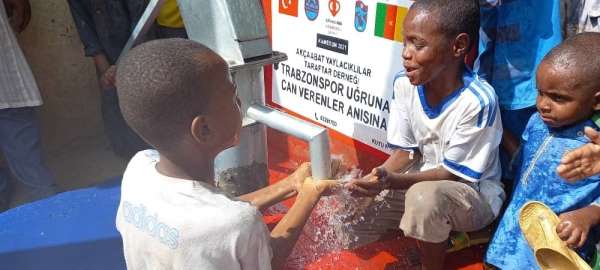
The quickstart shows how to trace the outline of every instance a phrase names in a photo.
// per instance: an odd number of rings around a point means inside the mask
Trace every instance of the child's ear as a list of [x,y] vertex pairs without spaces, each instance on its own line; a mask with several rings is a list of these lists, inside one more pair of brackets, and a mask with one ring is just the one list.
[[596,111],[600,111],[600,90],[596,91],[596,92],[594,96],[594,110]]
[[468,34],[464,33],[460,33],[455,39],[453,49],[455,57],[464,57],[468,52],[469,46],[471,42],[471,40]]
[[190,127],[190,131],[195,141],[202,144],[205,144],[211,141],[214,135],[206,117],[203,115],[198,115],[193,119]]

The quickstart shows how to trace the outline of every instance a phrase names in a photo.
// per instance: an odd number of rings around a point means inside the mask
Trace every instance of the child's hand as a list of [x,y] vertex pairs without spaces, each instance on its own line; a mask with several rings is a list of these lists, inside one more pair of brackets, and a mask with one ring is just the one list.
[[382,190],[389,188],[389,184],[387,180],[387,171],[383,168],[379,167],[373,169],[371,173],[359,179],[355,179],[346,184],[345,188],[349,189],[354,195],[361,196],[375,196],[379,194]]
[[[306,178],[311,177],[311,164],[308,162],[306,162],[302,164],[301,163],[300,167],[289,176],[289,180],[293,186],[296,192],[300,192],[301,189]],[[337,159],[331,159],[331,173],[333,178],[337,178],[338,174],[342,173],[344,169],[341,163],[341,160]]]
[[30,4],[28,0],[3,0],[4,4],[6,10],[9,15],[9,22],[14,31],[18,33],[22,32],[26,27],[29,23],[31,16],[31,9]]
[[315,192],[321,195],[328,195],[332,193],[341,187],[341,182],[338,180],[325,179],[323,180],[315,180],[311,177],[307,177],[303,183],[302,187],[299,193],[306,192],[315,193]]
[[331,172],[332,178],[338,178],[345,173],[346,173],[347,167],[345,167],[340,159],[332,158],[331,161]]
[[573,249],[581,247],[585,242],[591,227],[594,225],[589,212],[586,212],[590,209],[586,207],[572,211],[563,213],[558,216],[561,221],[557,226],[556,231],[558,235],[562,240],[566,242],[567,246]]
[[116,80],[116,65],[112,65],[101,75],[100,79],[100,83],[102,90],[110,90],[115,88]]
[[311,175],[311,165],[309,162],[305,162],[300,165],[288,178],[288,180],[293,187],[296,192],[300,191],[306,178],[310,177]]
[[558,174],[569,182],[574,182],[600,173],[600,133],[591,128],[587,127],[585,129],[585,133],[591,142],[564,155],[557,169]]

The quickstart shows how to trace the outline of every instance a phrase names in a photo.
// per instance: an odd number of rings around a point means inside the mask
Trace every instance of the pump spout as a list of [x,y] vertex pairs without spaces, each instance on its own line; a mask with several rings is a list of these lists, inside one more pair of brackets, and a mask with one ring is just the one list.
[[317,180],[327,179],[331,177],[331,164],[329,142],[329,137],[326,129],[311,123],[299,119],[274,109],[261,105],[255,104],[248,107],[246,113],[246,117],[250,118],[269,127],[309,142],[309,148],[312,173],[312,177]]

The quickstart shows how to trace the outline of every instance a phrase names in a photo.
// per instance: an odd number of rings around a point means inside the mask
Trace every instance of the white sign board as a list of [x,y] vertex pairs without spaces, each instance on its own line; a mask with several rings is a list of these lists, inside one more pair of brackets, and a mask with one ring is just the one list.
[[278,0],[272,2],[272,36],[273,50],[284,52],[290,59],[280,64],[273,71],[273,102],[377,149],[388,152],[386,133],[394,75],[402,71],[402,22],[411,2],[399,0],[391,1],[317,0]]

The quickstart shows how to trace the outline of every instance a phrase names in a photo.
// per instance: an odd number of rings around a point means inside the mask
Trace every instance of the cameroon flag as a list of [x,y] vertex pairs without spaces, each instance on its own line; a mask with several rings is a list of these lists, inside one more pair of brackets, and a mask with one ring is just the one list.
[[376,14],[375,32],[375,36],[397,41],[399,42],[403,42],[402,27],[404,19],[408,11],[408,8],[399,6],[386,4],[382,3],[377,3]]

